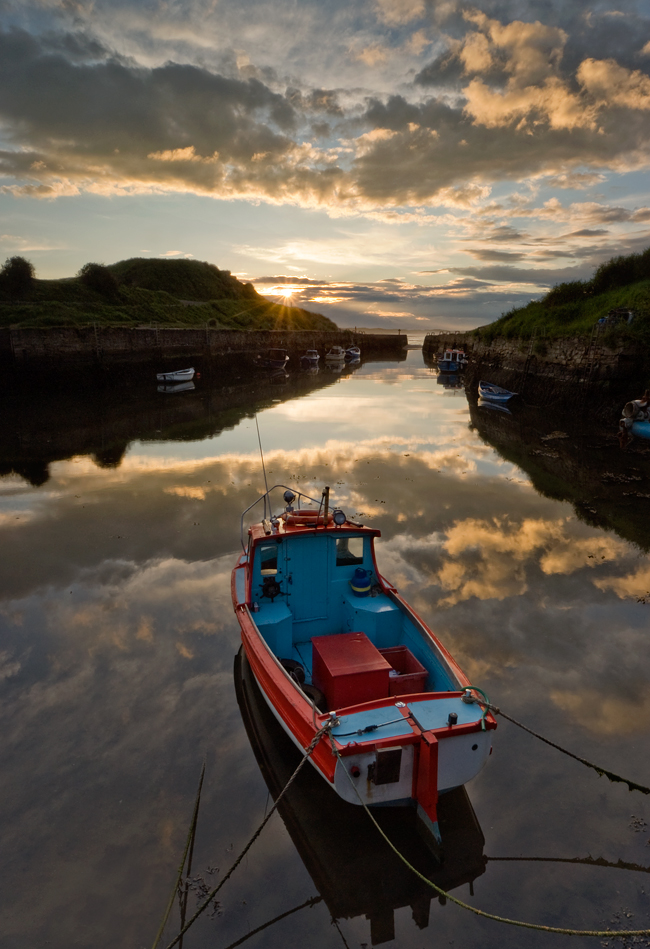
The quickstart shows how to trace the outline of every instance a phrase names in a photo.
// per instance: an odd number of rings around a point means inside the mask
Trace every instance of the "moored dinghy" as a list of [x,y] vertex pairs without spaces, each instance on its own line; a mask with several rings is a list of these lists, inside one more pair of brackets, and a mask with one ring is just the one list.
[[481,380],[478,385],[478,394],[481,399],[493,402],[503,403],[508,401],[518,394],[494,384]]
[[169,372],[157,373],[157,381],[165,383],[189,382],[194,378],[195,372],[195,368],[191,368]]
[[619,422],[619,438],[621,447],[625,448],[634,436],[650,439],[650,390],[646,390],[641,398],[627,403],[622,410],[622,417]]
[[[354,804],[413,804],[428,831],[438,840],[437,805],[439,793],[465,784],[481,770],[491,750],[491,733],[497,722],[475,702],[472,685],[439,640],[377,569],[373,544],[380,532],[348,520],[343,511],[328,512],[329,488],[324,492],[320,507],[307,510],[292,507],[297,495],[285,488],[285,509],[278,517],[272,513],[270,493],[285,486],[277,485],[254,503],[264,503],[264,519],[248,528],[248,542],[232,573],[232,597],[248,662],[270,708],[293,742],[304,751],[320,728],[329,721],[335,752],[327,735],[321,738],[309,761],[340,797]],[[304,500],[318,502],[299,494],[298,505]]]

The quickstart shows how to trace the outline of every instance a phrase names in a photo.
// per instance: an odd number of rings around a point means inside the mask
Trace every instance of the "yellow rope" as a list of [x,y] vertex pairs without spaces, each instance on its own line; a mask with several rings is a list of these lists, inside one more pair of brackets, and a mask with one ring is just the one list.
[[218,892],[239,865],[250,848],[265,827],[278,805],[306,762],[313,752],[321,738],[332,728],[335,722],[335,718],[329,718],[315,735],[300,762],[265,817],[227,873],[220,882],[207,896],[191,918],[165,949],[172,949],[176,945],[197,919],[210,904]]
[[650,929],[634,930],[608,930],[604,931],[588,930],[579,930],[546,926],[508,918],[485,912],[453,896],[436,885],[413,866],[393,844],[380,826],[359,794],[356,786],[330,736],[333,752],[338,759],[360,803],[383,838],[390,848],[411,872],[440,895],[464,909],[468,910],[476,915],[502,923],[522,928],[558,934],[595,937],[644,936],[650,935]]

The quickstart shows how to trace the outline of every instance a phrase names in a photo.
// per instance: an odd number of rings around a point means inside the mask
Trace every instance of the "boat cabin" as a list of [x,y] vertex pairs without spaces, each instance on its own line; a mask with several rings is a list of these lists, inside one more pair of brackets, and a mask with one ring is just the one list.
[[299,663],[306,681],[324,694],[327,709],[339,708],[395,695],[459,690],[459,683],[443,655],[435,652],[418,626],[418,618],[391,596],[375,565],[374,542],[380,531],[331,522],[323,526],[295,524],[296,517],[283,515],[269,534],[269,521],[251,528],[246,576],[247,590],[240,589],[237,599],[248,604],[252,618],[267,646],[288,670]]

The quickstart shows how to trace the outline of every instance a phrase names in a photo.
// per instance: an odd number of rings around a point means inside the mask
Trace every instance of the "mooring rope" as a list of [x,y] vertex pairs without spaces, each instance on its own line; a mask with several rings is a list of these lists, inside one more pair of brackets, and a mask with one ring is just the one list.
[[[593,763],[575,754],[552,741],[542,736],[505,713],[498,707],[485,700],[473,697],[473,703],[485,708],[484,714],[488,710],[501,716],[534,737],[595,771],[601,776],[605,776],[612,782],[625,783],[630,791],[638,791],[646,795],[650,794],[650,788],[639,784]],[[482,695],[486,695],[482,691],[470,686],[471,691],[480,691]]]
[[177,875],[163,918],[153,944],[152,949],[156,949],[163,932],[172,908],[176,895],[179,890],[181,879],[189,851],[193,846],[200,803],[201,794],[205,771],[205,760],[202,766],[193,812],[193,814],[181,862],[178,868]]
[[300,762],[257,829],[253,834],[229,870],[215,888],[210,892],[194,914],[177,935],[165,949],[172,949],[179,941],[210,904],[221,888],[237,868],[252,845],[259,836],[278,806],[280,802],[298,775],[305,763],[312,754],[321,738],[336,724],[336,718],[330,718],[325,723],[316,733]]
[[323,897],[319,895],[310,898],[298,906],[282,913],[262,924],[228,945],[225,949],[234,949],[269,927],[305,908],[310,908],[323,901]]
[[483,911],[453,896],[434,883],[412,865],[409,861],[395,846],[380,826],[368,807],[362,799],[352,778],[344,764],[341,756],[330,735],[332,750],[340,763],[361,805],[380,834],[389,847],[406,867],[423,882],[432,889],[440,896],[473,913],[478,916],[498,922],[521,928],[557,934],[596,937],[611,937],[644,936],[650,935],[650,929],[634,930],[577,930],[568,928],[554,927],[512,919]]

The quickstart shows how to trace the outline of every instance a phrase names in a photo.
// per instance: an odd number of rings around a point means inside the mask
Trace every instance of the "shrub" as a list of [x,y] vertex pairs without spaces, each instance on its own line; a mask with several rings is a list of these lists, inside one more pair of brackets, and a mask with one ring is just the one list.
[[32,263],[21,256],[14,256],[6,260],[0,272],[0,287],[9,297],[25,297],[33,288],[35,271]]
[[589,286],[582,281],[571,281],[558,284],[551,289],[541,301],[543,306],[547,308],[579,301],[585,297]]
[[101,264],[90,262],[84,265],[79,271],[77,276],[83,285],[110,299],[115,299],[119,294],[119,286],[115,277],[107,267]]

